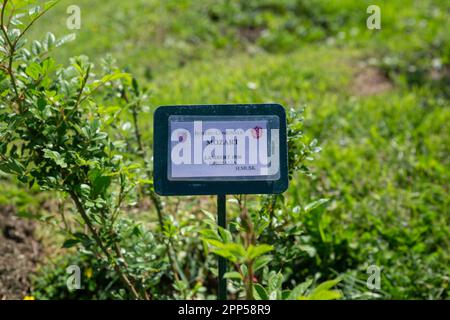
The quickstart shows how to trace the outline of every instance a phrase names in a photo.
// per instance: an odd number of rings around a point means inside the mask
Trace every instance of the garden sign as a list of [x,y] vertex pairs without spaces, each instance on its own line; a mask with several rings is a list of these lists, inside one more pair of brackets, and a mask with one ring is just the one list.
[[[284,108],[278,104],[245,104],[241,105],[201,105],[161,106],[154,113],[154,187],[157,194],[166,196],[185,195],[218,195],[218,222],[221,227],[226,227],[225,200],[226,194],[271,194],[284,192],[288,186],[286,119]],[[226,299],[226,283],[223,277],[226,270],[224,259],[219,258],[219,299]]]

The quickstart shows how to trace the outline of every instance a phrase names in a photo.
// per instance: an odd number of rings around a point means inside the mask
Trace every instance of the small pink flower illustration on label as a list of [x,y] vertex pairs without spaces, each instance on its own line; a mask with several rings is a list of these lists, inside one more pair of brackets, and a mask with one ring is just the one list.
[[182,133],[180,134],[178,139],[179,143],[181,143],[185,141],[186,141],[187,136],[186,133]]
[[262,135],[263,133],[263,129],[261,127],[257,126],[251,130],[252,135],[255,139],[259,139]]

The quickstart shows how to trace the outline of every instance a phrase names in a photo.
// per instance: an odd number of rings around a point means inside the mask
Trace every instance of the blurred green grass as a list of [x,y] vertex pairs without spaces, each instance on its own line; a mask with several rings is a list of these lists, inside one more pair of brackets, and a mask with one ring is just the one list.
[[[313,179],[300,178],[293,182],[287,194],[287,201],[292,207],[320,198],[331,198],[331,203],[322,218],[321,227],[328,236],[315,246],[326,245],[327,249],[320,258],[324,269],[344,272],[337,263],[338,246],[346,241],[352,250],[349,254],[357,266],[353,268],[364,275],[367,265],[373,263],[383,266],[383,289],[390,298],[448,298],[449,261],[450,173],[450,129],[449,88],[450,42],[448,38],[450,6],[448,1],[381,1],[382,30],[367,30],[365,23],[369,1],[308,1],[280,0],[240,1],[146,0],[122,1],[63,0],[33,31],[33,37],[41,38],[45,32],[51,31],[60,36],[72,32],[65,27],[67,5],[79,5],[82,13],[82,27],[76,34],[78,39],[55,52],[60,63],[66,63],[70,56],[86,54],[98,63],[108,52],[151,88],[148,117],[143,122],[146,141],[151,142],[151,112],[157,106],[166,104],[279,102],[291,109],[307,105],[306,132],[319,139],[323,151],[312,165]],[[355,88],[358,76],[369,68],[379,69],[390,89],[371,95],[360,94]],[[301,275],[309,272],[308,263],[294,266]]]
[[82,10],[82,28],[76,32],[77,40],[55,54],[63,58],[83,54],[98,58],[110,52],[118,59],[121,65],[130,66],[134,72],[151,77],[199,60],[213,61],[218,58],[227,58],[237,53],[256,54],[262,51],[273,53],[286,53],[307,47],[312,43],[319,43],[333,47],[354,47],[374,57],[390,58],[384,63],[395,64],[409,61],[395,61],[405,56],[418,54],[424,59],[430,53],[448,63],[450,48],[446,33],[449,27],[448,15],[449,5],[446,0],[425,1],[413,0],[380,2],[382,18],[382,29],[378,31],[366,29],[367,9],[371,1],[327,0],[300,1],[296,0],[250,0],[246,1],[236,0],[169,0],[164,2],[153,0],[117,1],[61,0],[57,7],[49,13],[34,31],[34,37],[42,37],[42,31],[50,30],[60,36],[70,32],[66,27],[66,10],[69,5],[78,5]]

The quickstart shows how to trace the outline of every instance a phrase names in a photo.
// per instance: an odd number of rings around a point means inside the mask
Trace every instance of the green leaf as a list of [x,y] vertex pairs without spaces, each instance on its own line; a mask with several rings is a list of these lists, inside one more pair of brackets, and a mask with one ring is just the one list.
[[236,257],[238,260],[242,260],[245,256],[245,248],[242,246],[244,245],[233,243],[228,243],[224,245],[224,248],[230,251],[232,255]]
[[64,242],[62,247],[65,248],[70,248],[78,244],[79,242],[80,244],[80,240],[78,239],[69,239]]
[[222,239],[223,239],[224,243],[229,243],[233,241],[232,236],[229,230],[225,229],[221,227],[218,227],[218,231]]
[[291,291],[287,290],[283,290],[281,293],[281,300],[289,300],[289,296]]
[[298,297],[298,299],[303,300],[307,299],[308,300],[331,300],[338,299],[342,297],[342,293],[340,291],[336,290],[329,290],[338,284],[341,280],[342,279],[338,278],[334,280],[330,280],[322,283],[315,288],[313,290],[310,294],[306,296],[302,296]]
[[256,257],[253,268],[254,272],[255,272],[261,269],[265,266],[270,262],[272,261],[272,257],[270,256],[261,256],[257,258]]
[[315,247],[308,245],[300,245],[298,246],[300,250],[305,251],[310,257],[314,257],[316,255],[316,251]]
[[256,246],[250,245],[247,250],[247,260],[253,260],[258,257],[264,254],[273,250],[273,246],[272,246],[265,244],[261,244],[263,245],[258,245]]
[[311,285],[313,281],[314,280],[310,279],[296,286],[290,293],[287,299],[290,300],[295,300],[304,295],[306,291]]
[[140,92],[139,85],[136,79],[136,78],[133,77],[132,82],[132,86],[135,96],[139,96]]
[[272,292],[276,292],[277,290],[281,288],[283,281],[283,275],[280,273],[276,273],[278,274],[273,273],[271,277],[269,278],[268,283],[268,291],[272,293]]
[[329,199],[319,199],[319,200],[312,202],[306,205],[304,208],[305,213],[306,213],[310,212],[319,207],[325,204],[325,203],[329,202]]
[[25,169],[22,164],[15,159],[14,158],[10,158],[5,161],[1,163],[0,164],[0,171],[2,171],[8,174],[14,174],[21,175],[24,173]]
[[[212,250],[212,252],[229,260],[233,262],[234,263],[238,262],[242,262],[245,256],[245,250],[243,246],[241,244],[231,243],[224,244],[220,243],[220,247]],[[206,239],[206,241],[210,242],[212,240],[210,239]]]
[[318,292],[324,290],[328,290],[332,288],[338,284],[341,280],[342,279],[338,278],[337,279],[326,281],[317,286],[314,290],[316,292]]
[[203,236],[202,238],[203,240],[210,239],[215,240],[220,242],[221,240],[221,239],[215,231],[208,229],[204,229],[199,231],[199,233]]
[[41,42],[40,42],[36,40],[35,39],[32,43],[31,50],[34,55],[39,55],[42,51],[42,46]]
[[112,179],[110,176],[108,176],[102,175],[102,172],[98,169],[94,169],[89,172],[89,178],[91,181],[93,196],[94,197],[96,197],[100,195],[104,195],[106,192],[111,183]]
[[265,288],[259,284],[254,284],[253,287],[253,294],[256,300],[269,300],[269,296]]
[[102,83],[104,83],[124,78],[125,79],[130,79],[131,75],[128,73],[121,73],[117,72],[119,73],[115,73],[104,76],[100,81]]
[[237,261],[236,257],[232,255],[230,251],[222,248],[216,248],[218,249],[213,249],[212,252],[226,259],[232,261],[230,262],[236,263]]
[[41,11],[41,7],[38,5],[33,5],[35,6],[31,6],[28,11],[29,16],[30,15],[33,15],[39,13]]
[[56,151],[51,150],[47,149],[44,149],[44,156],[45,158],[53,160],[56,164],[62,168],[66,168],[67,166],[67,164],[62,156]]
[[210,238],[203,238],[202,240],[204,241],[212,246],[219,248],[223,248],[224,246],[224,244],[219,240],[214,239]]
[[142,234],[141,230],[139,225],[138,225],[134,226],[134,227],[132,231],[132,234],[137,237],[140,237]]
[[[79,188],[81,192],[82,195],[88,197],[90,195],[91,189],[89,185],[85,184],[80,184]],[[87,203],[85,204],[89,206],[89,204],[90,203]],[[93,205],[93,203],[90,204],[92,207]]]
[[23,23],[20,19],[26,15],[23,14],[18,14],[11,17],[10,23],[15,26],[22,25],[23,25]]
[[31,62],[27,67],[25,70],[26,74],[30,76],[33,80],[35,80],[39,79],[39,78],[42,73],[42,67],[38,64],[34,62]]
[[[342,297],[342,293],[340,291],[336,290],[325,290],[315,293],[313,293],[307,297],[309,301],[310,300],[334,300],[339,299]],[[298,300],[303,300],[301,299],[300,299]]]
[[55,44],[56,40],[56,38],[54,34],[50,32],[48,32],[45,37],[44,42],[43,40],[44,47],[46,50],[50,50]]
[[75,33],[71,33],[71,34],[66,35],[61,38],[56,42],[55,47],[59,47],[63,45],[68,42],[70,42],[76,40],[76,35]]
[[75,232],[73,235],[75,238],[83,242],[86,242],[92,240],[87,235],[81,232]]
[[225,273],[224,278],[229,279],[234,279],[243,280],[241,274],[239,272],[233,271],[234,272],[229,272]]
[[214,214],[213,214],[210,212],[202,209],[201,211],[206,215],[206,219],[203,219],[203,222],[210,226],[212,228],[216,228],[217,226],[217,222],[216,222]]

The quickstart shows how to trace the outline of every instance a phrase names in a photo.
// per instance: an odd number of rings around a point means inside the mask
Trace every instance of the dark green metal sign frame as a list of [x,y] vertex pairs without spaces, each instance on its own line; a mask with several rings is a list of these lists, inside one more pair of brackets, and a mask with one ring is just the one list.
[[[155,111],[154,118],[154,183],[155,191],[161,195],[216,195],[220,194],[224,195],[229,194],[275,194],[284,192],[288,186],[287,151],[286,124],[286,116],[284,108],[278,104],[241,104],[237,105],[196,105],[174,106],[164,106],[160,107]],[[197,116],[199,117],[212,115],[225,117],[234,116],[250,117],[259,116],[277,116],[279,119],[279,146],[280,174],[278,180],[246,180],[234,181],[211,179],[188,181],[174,181],[168,179],[168,152],[170,143],[169,130],[169,116]]]
[[[167,196],[176,195],[217,195],[218,226],[226,229],[226,194],[271,194],[284,192],[288,186],[287,141],[285,108],[278,104],[241,104],[239,105],[203,105],[169,106],[158,107],[154,115],[154,184],[155,190],[158,194]],[[190,120],[197,117],[212,116],[227,118],[231,116],[256,117],[274,116],[278,117],[279,141],[279,149],[280,173],[277,180],[267,180],[241,179],[237,181],[215,179],[175,181],[168,179],[168,158],[170,145],[169,128],[169,120],[170,116],[189,116]],[[227,284],[224,276],[227,269],[225,258],[219,257],[218,262],[219,281],[218,288],[218,300],[227,300]]]

